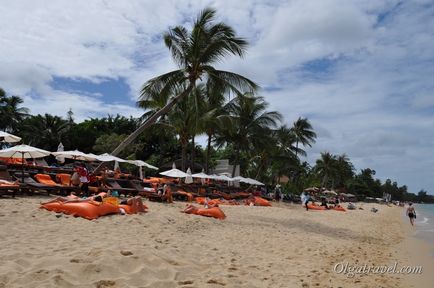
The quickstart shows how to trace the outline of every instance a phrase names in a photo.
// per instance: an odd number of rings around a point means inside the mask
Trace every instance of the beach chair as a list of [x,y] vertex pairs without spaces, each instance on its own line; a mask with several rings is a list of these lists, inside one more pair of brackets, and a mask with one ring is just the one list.
[[[20,185],[14,184],[4,183],[0,183],[0,195],[9,194],[13,197],[15,197],[15,195],[20,189]],[[9,182],[13,183],[14,181],[7,169],[7,166],[3,165],[0,165],[0,179]]]
[[80,191],[80,188],[81,187],[72,185],[71,180],[71,175],[66,173],[60,173],[56,174],[56,181],[63,187],[61,188],[70,192],[76,192]]
[[156,191],[156,189],[149,187],[145,187],[141,181],[135,180],[130,180],[131,185],[138,191],[138,195],[148,198],[151,201],[162,202],[163,200],[163,196],[158,194]]
[[26,191],[27,193],[32,194],[36,192],[45,191],[49,196],[51,191],[51,193],[52,193],[56,191],[61,191],[60,187],[62,186],[58,185],[48,185],[40,183],[39,183],[32,178],[30,176],[28,173],[16,172],[13,176],[15,179],[21,182],[21,189],[22,191]]
[[113,191],[115,190],[119,192],[119,194],[123,194],[126,195],[131,194],[132,196],[136,196],[139,192],[137,189],[129,187],[124,187],[120,185],[120,183],[124,184],[124,186],[128,185],[126,183],[130,181],[126,180],[123,180],[111,178],[106,178],[105,181],[105,183],[109,189]]

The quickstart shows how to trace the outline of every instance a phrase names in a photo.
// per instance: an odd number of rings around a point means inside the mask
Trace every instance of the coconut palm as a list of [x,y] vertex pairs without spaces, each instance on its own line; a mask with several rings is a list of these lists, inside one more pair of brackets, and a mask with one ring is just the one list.
[[321,154],[321,158],[316,161],[316,164],[315,169],[319,176],[322,177],[321,187],[321,191],[322,189],[327,183],[328,179],[329,179],[335,174],[336,170],[336,157],[330,153],[328,152],[322,152]]
[[51,151],[55,151],[68,129],[68,121],[58,116],[54,116],[49,114],[42,115],[38,115],[29,117],[24,120],[20,126],[20,133],[23,137],[23,140],[31,145],[35,146]]
[[[245,91],[253,91],[257,89],[257,85],[250,80],[238,74],[226,71],[218,70],[212,66],[216,63],[221,62],[226,56],[233,55],[243,57],[248,43],[243,39],[236,36],[234,30],[229,26],[223,23],[215,23],[215,10],[209,8],[202,11],[194,22],[191,32],[181,25],[170,29],[164,36],[164,41],[179,69],[172,71],[149,80],[145,83],[141,91],[140,102],[156,96],[167,99],[165,106],[148,117],[144,123],[118,146],[112,153],[116,155],[146,129],[155,122],[163,115],[170,111],[174,105],[188,95],[198,82],[206,83],[207,87],[211,87],[239,94]],[[180,93],[176,93],[180,87],[185,88]]]
[[208,89],[204,89],[204,97],[200,99],[202,99],[201,109],[199,109],[199,115],[198,119],[199,131],[207,135],[207,143],[205,159],[205,172],[209,173],[211,150],[211,145],[215,135],[219,129],[224,129],[229,126],[231,126],[231,120],[225,108],[225,100],[226,98],[223,92],[217,89],[212,90],[212,87],[203,87]]
[[265,135],[271,131],[270,129],[275,127],[282,117],[277,111],[267,111],[268,104],[261,96],[254,96],[247,92],[245,95],[240,95],[229,102],[226,106],[227,111],[232,119],[232,125],[224,130],[217,141],[222,145],[222,143],[227,142],[234,147],[234,167],[231,175],[234,176],[236,167],[239,163],[240,153],[244,151],[254,151],[263,137]]
[[185,167],[187,156],[187,149],[189,141],[192,137],[197,131],[197,117],[198,113],[196,109],[198,106],[193,102],[196,102],[196,97],[200,97],[200,91],[196,91],[199,89],[193,89],[191,95],[180,100],[176,106],[167,114],[164,120],[159,121],[158,125],[161,125],[173,130],[177,134],[179,138],[179,143],[181,147],[182,153],[182,165],[181,169],[185,171],[187,167]]
[[300,143],[304,146],[308,145],[310,148],[312,143],[315,143],[316,133],[311,129],[313,129],[307,118],[303,118],[299,117],[293,124],[293,126],[291,130],[294,135],[296,143],[296,157],[299,151],[305,154],[304,150],[299,150],[299,143]]
[[19,123],[26,117],[28,116],[29,110],[23,107],[18,107],[23,103],[23,99],[18,96],[7,96],[4,90],[0,88],[0,129],[9,132],[15,132]]

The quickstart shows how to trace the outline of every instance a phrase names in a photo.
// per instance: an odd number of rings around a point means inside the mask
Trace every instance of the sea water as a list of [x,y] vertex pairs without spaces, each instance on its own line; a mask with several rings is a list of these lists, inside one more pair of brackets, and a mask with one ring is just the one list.
[[415,221],[415,236],[424,240],[428,242],[434,251],[434,204],[416,204],[415,207],[417,217]]

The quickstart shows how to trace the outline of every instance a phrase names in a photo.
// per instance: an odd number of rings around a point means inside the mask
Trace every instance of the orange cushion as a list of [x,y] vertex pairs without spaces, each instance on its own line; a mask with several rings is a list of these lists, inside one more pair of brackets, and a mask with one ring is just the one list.
[[57,184],[57,183],[53,181],[49,175],[45,174],[36,174],[35,177],[36,180],[40,183],[52,186],[56,186]]

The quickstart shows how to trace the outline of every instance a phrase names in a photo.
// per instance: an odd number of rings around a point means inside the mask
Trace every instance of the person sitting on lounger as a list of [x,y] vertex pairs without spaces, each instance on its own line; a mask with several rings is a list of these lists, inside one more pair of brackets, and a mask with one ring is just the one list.
[[330,209],[327,204],[327,201],[325,197],[322,197],[321,200],[321,205],[319,206],[323,206],[327,209]]
[[0,179],[0,186],[1,184],[6,185],[19,185],[19,181],[18,180],[14,181],[14,182],[2,179]]
[[169,185],[165,184],[163,188],[163,201],[165,201],[169,203],[173,203],[173,200],[172,189],[171,185]]

